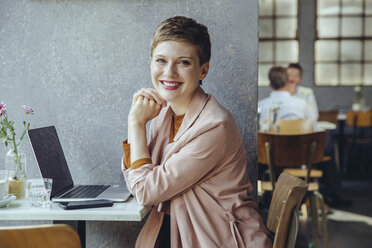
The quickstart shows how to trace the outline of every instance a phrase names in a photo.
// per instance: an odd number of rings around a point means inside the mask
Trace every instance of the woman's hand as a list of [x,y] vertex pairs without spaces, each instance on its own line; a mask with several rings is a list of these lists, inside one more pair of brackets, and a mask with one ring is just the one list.
[[154,89],[148,88],[143,88],[135,93],[133,96],[132,105],[129,113],[128,120],[128,125],[146,125],[147,122],[155,117],[159,114],[162,107],[166,106],[166,102]]
[[150,158],[150,156],[147,145],[146,128],[146,123],[155,117],[159,114],[162,107],[166,106],[165,100],[153,89],[148,88],[146,89],[142,89],[137,92],[133,95],[132,105],[128,117],[128,144],[131,144],[130,148],[131,150],[131,163],[139,159],[146,158]]
[[143,88],[137,92],[138,94],[142,95],[142,96],[154,101],[163,107],[165,107],[167,105],[165,100],[161,97],[155,89],[151,88]]

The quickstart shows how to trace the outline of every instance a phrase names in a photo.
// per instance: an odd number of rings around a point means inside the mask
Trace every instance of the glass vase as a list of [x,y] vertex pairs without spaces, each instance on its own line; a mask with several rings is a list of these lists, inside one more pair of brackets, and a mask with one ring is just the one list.
[[18,150],[18,154],[15,154],[13,150],[11,148],[6,155],[5,160],[5,164],[8,171],[9,169],[8,186],[8,192],[9,194],[13,194],[15,195],[17,199],[26,197],[25,196],[26,182],[26,158],[25,154],[19,151]]
[[270,109],[270,117],[271,117],[272,114],[272,118],[270,118],[269,119],[269,133],[278,134],[279,132],[279,127],[277,119],[278,112],[278,108],[276,107],[272,108],[274,109]]

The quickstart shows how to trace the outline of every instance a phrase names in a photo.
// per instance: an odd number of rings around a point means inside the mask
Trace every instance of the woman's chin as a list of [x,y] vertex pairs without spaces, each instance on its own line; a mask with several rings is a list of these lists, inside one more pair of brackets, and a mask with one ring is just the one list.
[[160,91],[158,91],[158,92],[163,99],[168,102],[172,102],[173,101],[178,97],[175,96],[177,95],[172,92]]

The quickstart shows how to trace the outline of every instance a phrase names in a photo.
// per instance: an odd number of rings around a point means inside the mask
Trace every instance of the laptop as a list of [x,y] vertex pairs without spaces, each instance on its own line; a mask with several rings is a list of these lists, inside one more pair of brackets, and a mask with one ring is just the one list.
[[55,202],[65,202],[104,199],[110,200],[116,202],[124,202],[130,197],[130,193],[124,185],[74,185],[56,130],[55,126],[50,126],[46,127],[38,128],[28,130],[28,137],[41,174],[43,178],[52,178],[53,180],[51,195],[51,200]]

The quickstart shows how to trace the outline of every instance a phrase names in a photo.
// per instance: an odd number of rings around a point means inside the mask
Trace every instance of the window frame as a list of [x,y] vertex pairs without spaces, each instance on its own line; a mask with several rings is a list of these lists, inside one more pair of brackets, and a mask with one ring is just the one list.
[[[319,14],[319,0],[316,0],[315,13],[315,29],[316,31],[314,45],[314,82],[315,86],[354,86],[358,85],[363,86],[372,86],[372,82],[365,82],[365,65],[372,64],[372,60],[367,60],[365,56],[366,46],[366,41],[372,41],[372,36],[367,36],[366,32],[367,32],[365,24],[368,17],[372,18],[372,14],[366,14],[366,2],[372,0],[361,0],[362,4],[362,14],[353,14],[343,13],[342,9],[343,5],[343,0],[338,0],[339,14]],[[333,41],[337,42],[337,59],[327,61],[317,60],[317,41]],[[319,32],[319,24],[318,17],[327,18],[338,18],[338,35],[334,37],[320,37]],[[343,60],[342,55],[342,41],[360,41],[361,43],[360,60]],[[342,34],[343,23],[345,20],[345,18],[354,17],[361,18],[362,24],[362,30],[361,35],[353,36],[346,36]],[[318,65],[337,65],[336,80],[336,84],[331,82],[327,83],[317,81],[317,75]],[[342,66],[348,64],[353,64],[360,65],[360,82],[354,82],[350,81],[348,82],[343,82],[342,71]]]
[[[277,3],[278,0],[272,0],[273,4],[272,15],[260,15],[260,10],[258,17],[258,22],[263,19],[272,20],[271,24],[273,29],[272,32],[272,37],[268,38],[266,37],[262,38],[258,33],[259,42],[259,46],[264,42],[272,42],[272,57],[271,61],[260,61],[260,58],[258,58],[258,77],[257,79],[259,87],[268,87],[269,83],[264,83],[260,82],[260,71],[261,65],[282,66],[286,67],[290,63],[298,63],[300,55],[299,54],[299,46],[300,48],[299,39],[299,16],[300,10],[299,6],[300,2],[299,0],[294,0],[296,3],[296,15],[276,15]],[[277,60],[277,53],[278,47],[277,49],[278,42],[283,41],[296,41],[297,56],[296,60]],[[286,19],[284,18],[296,19],[295,24],[296,22],[296,29],[294,37],[277,37],[277,20],[280,19]],[[267,81],[268,82],[268,77],[266,77]],[[260,5],[261,0],[259,0]]]

